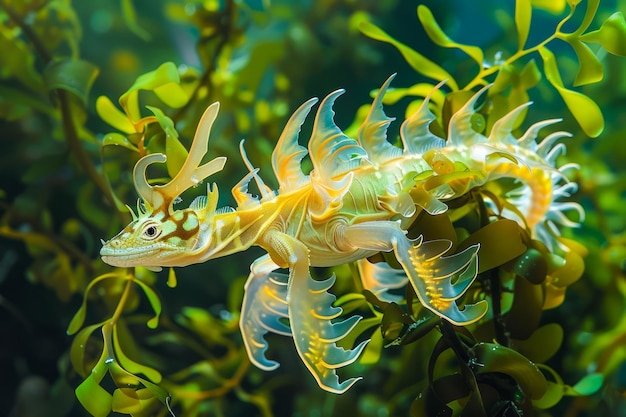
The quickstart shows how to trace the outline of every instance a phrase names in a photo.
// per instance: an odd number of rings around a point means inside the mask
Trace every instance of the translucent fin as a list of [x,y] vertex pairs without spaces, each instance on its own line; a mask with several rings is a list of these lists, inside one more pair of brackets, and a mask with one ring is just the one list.
[[571,133],[563,131],[559,131],[551,134],[544,138],[538,146],[536,150],[537,154],[547,159],[548,156],[558,144],[555,146],[555,142],[560,139],[566,137],[572,137]]
[[437,136],[430,132],[429,127],[432,121],[436,118],[429,108],[429,103],[433,93],[443,86],[445,82],[441,81],[426,97],[417,111],[403,122],[400,129],[400,134],[404,149],[404,154],[420,155],[432,148],[441,148],[445,146],[445,140]]
[[387,139],[387,129],[389,125],[394,119],[387,116],[383,109],[382,100],[391,82],[396,74],[392,74],[385,82],[378,92],[372,104],[369,112],[364,122],[360,127],[357,135],[359,143],[365,150],[370,161],[379,164],[391,159],[402,156],[402,150],[391,144]]
[[337,298],[326,291],[334,284],[334,276],[324,281],[316,281],[309,275],[308,250],[304,244],[288,236],[282,234],[273,242],[289,249],[290,283],[288,291],[289,309],[289,319],[296,348],[300,357],[321,387],[327,391],[340,394],[344,392],[361,378],[350,378],[340,383],[335,369],[345,366],[357,360],[369,340],[364,341],[351,350],[346,350],[337,346],[335,342],[341,340],[354,328],[361,318],[353,317],[343,321],[333,323],[330,319],[336,317],[341,313],[341,309],[332,305]]
[[191,209],[195,211],[203,210],[207,207],[207,203],[208,199],[207,196],[197,196],[191,203],[189,207]]
[[517,107],[506,114],[495,122],[491,130],[488,140],[491,142],[506,144],[517,144],[517,140],[510,134],[516,121],[520,114],[530,106],[533,102],[527,102]]
[[448,133],[448,142],[447,146],[467,146],[486,141],[484,136],[479,134],[472,129],[471,124],[471,119],[475,112],[475,105],[479,98],[487,91],[491,84],[488,84],[482,88],[468,100],[468,102],[459,109],[450,119]]
[[307,152],[306,148],[298,144],[298,140],[301,127],[313,106],[317,103],[318,98],[312,98],[300,106],[292,115],[286,125],[280,137],[272,154],[272,167],[279,184],[279,191],[284,192],[298,188],[310,181],[308,177],[304,175],[301,169],[301,160],[306,156]]
[[359,145],[357,141],[345,135],[335,124],[333,118],[335,113],[332,107],[335,101],[339,95],[343,94],[345,90],[337,90],[326,97],[321,103],[316,115],[312,133],[308,146],[309,152],[313,166],[319,180],[328,185],[332,182],[331,178],[344,173],[346,163],[354,159],[363,158],[367,156],[366,151]]
[[482,300],[475,304],[465,306],[464,310],[460,310],[455,302],[466,292],[476,277],[478,270],[478,262],[477,253],[479,249],[479,245],[474,245],[459,253],[447,257],[443,257],[441,241],[422,242],[421,236],[414,244],[407,243],[406,239],[393,239],[392,244],[399,261],[403,266],[416,293],[421,303],[436,314],[457,325],[467,325],[480,319],[487,311],[487,302]]
[[243,209],[248,208],[259,205],[260,203],[259,199],[251,195],[248,191],[248,186],[250,182],[255,176],[258,171],[258,168],[253,171],[249,172],[242,180],[233,187],[232,192],[233,197],[237,203],[239,209]]
[[442,256],[450,249],[451,243],[443,240],[424,242],[422,237],[412,241],[407,238],[397,222],[389,221],[371,221],[348,226],[344,231],[342,244],[351,245],[356,248],[378,251],[394,251],[397,260],[402,266],[422,305],[454,324],[463,326],[479,320],[487,311],[487,302],[482,300],[475,304],[466,305],[461,311],[456,303],[467,291],[477,276],[478,268],[477,253],[480,245],[472,246],[463,251],[447,257]]
[[359,273],[363,287],[373,293],[376,297],[385,302],[400,302],[404,297],[388,293],[388,290],[400,288],[404,287],[408,283],[408,278],[403,270],[395,269],[383,262],[377,263],[372,263],[364,259],[360,259],[357,263]]
[[261,200],[266,201],[274,198],[275,196],[274,192],[267,186],[265,184],[258,174],[259,169],[255,169],[249,160],[245,151],[244,144],[244,140],[241,139],[239,149],[240,147],[240,153],[243,161],[250,173],[252,173],[254,179],[261,194]]
[[245,285],[245,292],[240,319],[240,326],[245,346],[251,362],[261,369],[266,370],[272,370],[278,368],[279,364],[275,361],[267,359],[265,355],[268,345],[263,336],[269,332],[290,336],[291,332],[289,326],[280,319],[288,318],[287,293],[287,287],[286,276],[272,272],[279,267],[271,261],[269,254],[255,260],[251,268],[251,273]]
[[553,124],[558,123],[562,121],[562,119],[547,119],[549,120],[540,121],[534,124],[527,129],[523,136],[518,139],[518,145],[527,149],[536,150],[536,139],[539,132],[543,128]]
[[431,192],[425,190],[423,186],[418,184],[412,191],[411,189],[411,195],[415,204],[422,208],[431,215],[436,215],[444,213],[448,210],[448,206],[435,197]]

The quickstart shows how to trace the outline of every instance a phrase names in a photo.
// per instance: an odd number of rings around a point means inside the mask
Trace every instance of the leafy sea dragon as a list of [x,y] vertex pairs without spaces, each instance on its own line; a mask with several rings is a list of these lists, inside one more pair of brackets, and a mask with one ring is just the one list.
[[[341,320],[342,309],[332,305],[336,297],[327,292],[336,279],[316,280],[310,276],[310,266],[332,266],[355,261],[366,262],[365,258],[379,252],[393,252],[404,273],[390,273],[390,269],[362,268],[364,286],[385,298],[385,290],[411,284],[424,307],[456,325],[466,325],[482,318],[488,309],[485,299],[461,308],[456,304],[477,277],[479,244],[451,254],[451,241],[409,239],[403,229],[418,209],[435,215],[447,211],[445,201],[458,197],[470,189],[500,178],[518,179],[519,187],[506,198],[517,210],[509,209],[507,214],[549,245],[555,244],[556,225],[573,225],[563,212],[573,210],[583,214],[580,205],[556,200],[576,190],[576,184],[566,181],[562,171],[571,166],[555,167],[555,158],[565,148],[554,141],[568,133],[559,132],[549,135],[538,145],[535,141],[538,130],[559,120],[545,120],[531,126],[519,140],[510,134],[515,120],[527,105],[518,107],[495,123],[488,137],[472,130],[470,121],[478,99],[488,87],[482,89],[450,118],[447,141],[433,134],[428,127],[435,117],[428,108],[429,95],[418,110],[401,125],[400,134],[403,150],[387,141],[386,130],[392,120],[383,112],[382,99],[393,76],[380,89],[355,139],[347,136],[334,124],[333,102],[345,91],[338,90],[326,96],[318,108],[307,149],[313,167],[308,175],[302,172],[301,161],[308,153],[298,142],[299,130],[318,99],[309,99],[291,116],[272,154],[272,166],[280,188],[275,192],[268,188],[248,159],[241,143],[240,152],[249,172],[232,190],[238,208],[218,208],[218,188],[210,185],[206,196],[196,197],[187,209],[174,209],[174,204],[181,193],[223,168],[227,159],[221,156],[201,165],[208,148],[208,136],[218,113],[219,103],[210,104],[201,118],[187,158],[177,175],[168,184],[149,185],[145,170],[150,164],[166,162],[165,154],[146,154],[134,167],[134,184],[142,201],[132,222],[100,249],[103,262],[120,267],[144,266],[153,269],[184,266],[243,251],[256,244],[268,252],[252,263],[240,317],[240,327],[250,361],[263,370],[274,370],[280,364],[265,357],[268,346],[264,336],[270,332],[292,337],[300,357],[322,388],[333,393],[345,393],[360,377],[339,381],[336,369],[356,361],[368,340],[347,351],[336,344],[354,328],[362,317],[354,316]],[[260,198],[248,194],[248,185],[253,179],[259,187]],[[288,268],[288,275],[275,271]]]

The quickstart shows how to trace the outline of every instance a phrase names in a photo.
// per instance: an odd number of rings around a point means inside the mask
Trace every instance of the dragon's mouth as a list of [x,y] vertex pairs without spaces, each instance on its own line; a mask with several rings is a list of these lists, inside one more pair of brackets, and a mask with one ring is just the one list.
[[143,266],[148,259],[152,258],[154,254],[158,253],[158,248],[149,247],[139,248],[129,248],[119,249],[113,248],[106,244],[101,248],[100,253],[101,259],[106,263],[112,266],[120,267]]

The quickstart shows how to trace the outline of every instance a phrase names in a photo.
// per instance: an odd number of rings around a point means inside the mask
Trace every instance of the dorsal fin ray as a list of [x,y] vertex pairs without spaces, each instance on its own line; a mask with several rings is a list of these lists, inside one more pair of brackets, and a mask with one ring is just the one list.
[[525,109],[533,103],[530,101],[520,105],[509,112],[495,122],[488,137],[488,141],[493,143],[514,144],[518,143],[517,139],[510,134],[518,117]]
[[312,133],[308,146],[309,152],[315,173],[317,178],[326,183],[333,177],[346,172],[346,168],[352,160],[367,157],[366,151],[359,145],[357,141],[344,134],[336,125],[334,121],[334,117],[335,113],[332,107],[337,97],[346,92],[342,88],[327,95],[321,103],[316,115]]
[[538,134],[541,129],[548,126],[552,124],[558,123],[563,120],[559,118],[554,119],[550,119],[537,122],[530,126],[523,135],[523,136],[518,139],[518,145],[527,149],[536,150],[536,139]]
[[487,139],[473,130],[471,126],[471,118],[476,113],[475,109],[475,105],[479,98],[490,88],[492,84],[488,84],[482,88],[468,100],[468,102],[452,115],[449,122],[448,137],[448,142],[450,146],[457,146],[470,145],[483,142]]
[[249,160],[245,151],[244,144],[244,140],[242,139],[239,147],[241,156],[245,165],[254,179],[261,194],[261,197],[264,201],[269,200],[275,197],[274,192],[267,186],[265,184],[258,174],[259,169],[254,167]]
[[293,114],[288,121],[280,137],[272,154],[272,167],[276,178],[279,184],[279,192],[284,192],[295,189],[309,182],[309,177],[304,174],[301,169],[301,161],[307,154],[307,149],[298,144],[298,140],[301,127],[313,106],[317,103],[318,98],[312,98],[301,105]]
[[237,203],[238,209],[243,209],[250,208],[256,206],[260,204],[259,199],[251,195],[248,191],[248,187],[251,180],[256,176],[259,169],[256,168],[241,179],[232,189],[232,193],[233,197]]
[[391,82],[397,74],[392,74],[381,87],[373,101],[369,113],[357,132],[358,143],[364,148],[368,155],[368,159],[375,163],[383,163],[388,160],[396,158],[401,156],[402,150],[390,143],[387,139],[387,129],[389,125],[396,118],[391,118],[386,115],[383,108],[382,100]]
[[432,148],[441,148],[445,146],[445,140],[433,134],[429,129],[430,123],[436,119],[435,115],[429,110],[429,103],[432,95],[444,85],[446,81],[442,81],[433,88],[424,99],[417,111],[415,112],[402,123],[400,130],[400,134],[404,149],[404,154],[420,155]]

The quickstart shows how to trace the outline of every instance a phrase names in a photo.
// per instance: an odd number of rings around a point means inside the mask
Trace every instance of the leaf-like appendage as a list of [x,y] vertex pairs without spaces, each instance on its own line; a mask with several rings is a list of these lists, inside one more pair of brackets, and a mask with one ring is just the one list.
[[288,317],[286,275],[273,272],[278,267],[271,260],[268,254],[254,261],[251,269],[251,273],[245,286],[246,291],[241,311],[240,324],[243,339],[251,362],[261,369],[266,370],[278,369],[279,363],[275,361],[266,359],[265,355],[268,345],[264,337],[267,332],[271,332],[288,336],[292,334],[288,325],[282,321]]
[[357,265],[364,289],[371,291],[380,300],[386,302],[400,302],[404,297],[388,293],[388,289],[395,289],[404,287],[408,281],[405,272],[400,269],[394,269],[387,264],[382,262],[378,263],[372,263],[364,259],[357,262]]
[[450,243],[446,241],[436,241],[422,242],[421,236],[416,242],[412,242],[407,239],[392,238],[392,243],[395,253],[406,272],[413,287],[421,303],[436,314],[458,325],[466,325],[474,322],[483,317],[487,310],[487,303],[483,300],[477,303],[468,305],[461,312],[455,302],[466,292],[476,277],[478,270],[478,262],[477,253],[480,245],[472,246],[459,253],[447,257],[443,257],[450,247]]
[[369,340],[363,341],[353,349],[347,350],[337,346],[335,342],[345,337],[357,324],[362,317],[356,316],[334,323],[330,320],[337,317],[341,314],[342,308],[331,306],[337,298],[326,291],[333,285],[335,280],[334,276],[322,281],[316,281],[310,276],[308,261],[308,250],[301,242],[292,241],[288,243],[295,256],[290,262],[289,311],[289,318],[296,348],[301,358],[322,388],[330,392],[343,393],[361,378],[350,378],[340,383],[335,369],[351,364],[359,357]]

